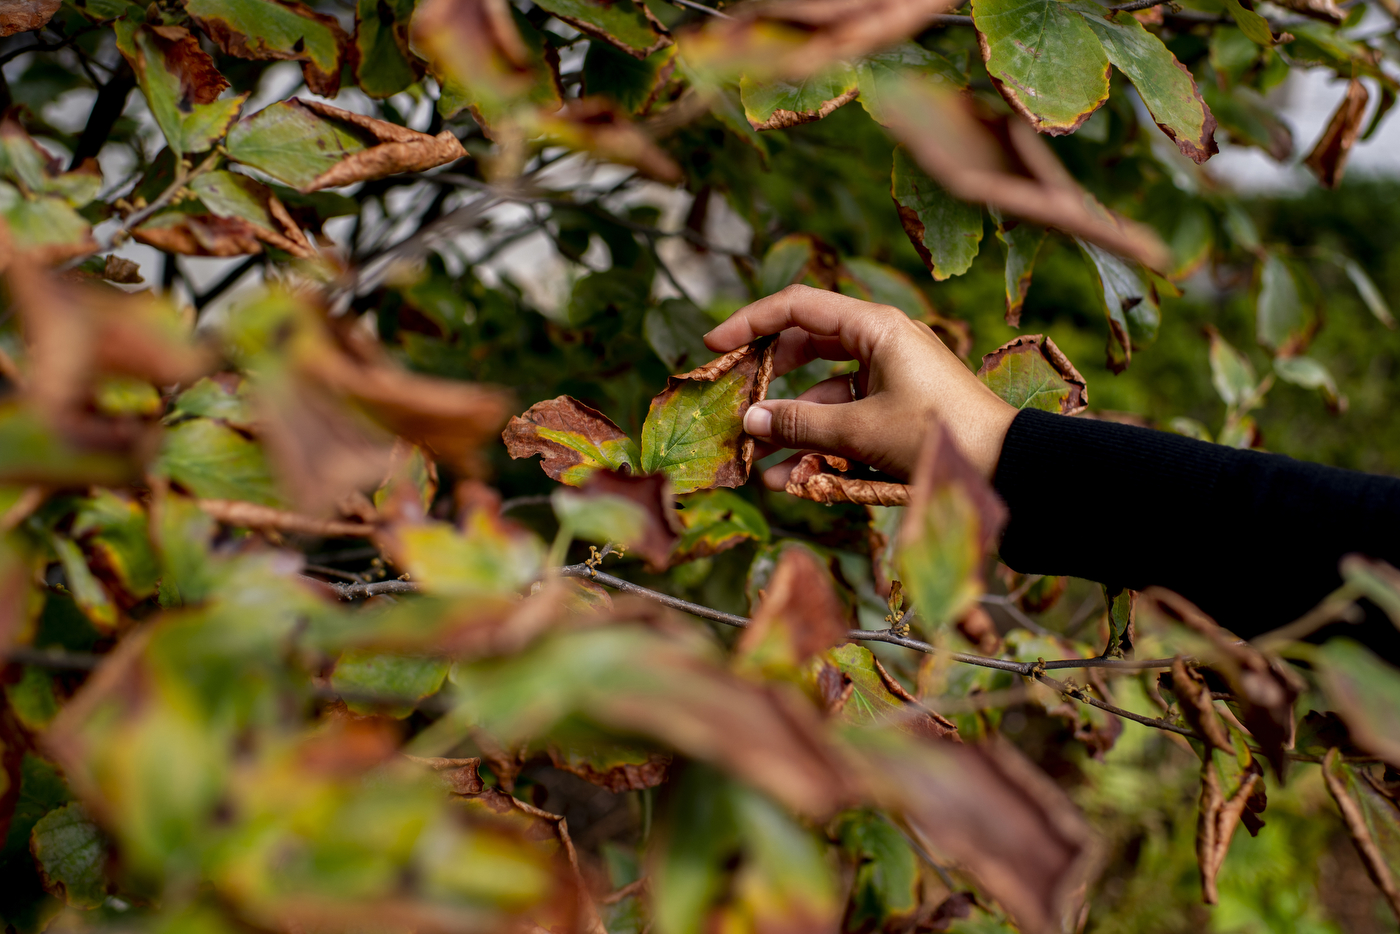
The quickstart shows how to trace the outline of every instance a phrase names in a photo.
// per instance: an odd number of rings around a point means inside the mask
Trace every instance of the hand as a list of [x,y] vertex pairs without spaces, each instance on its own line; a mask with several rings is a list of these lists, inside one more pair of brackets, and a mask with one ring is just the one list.
[[[796,284],[746,306],[705,336],[705,344],[713,351],[725,353],[762,336],[780,333],[775,353],[774,376],[781,375],[815,359],[860,361],[856,379],[861,398],[853,401],[850,377],[843,375],[820,382],[795,400],[769,400],[749,408],[743,429],[763,443],[755,458],[786,448],[832,454],[869,465],[905,481],[913,472],[929,416],[938,418],[962,453],[989,480],[994,472],[1005,435],[1018,410],[990,392],[926,325],[912,320],[898,309]],[[769,489],[782,490],[799,455],[766,470],[763,479]]]

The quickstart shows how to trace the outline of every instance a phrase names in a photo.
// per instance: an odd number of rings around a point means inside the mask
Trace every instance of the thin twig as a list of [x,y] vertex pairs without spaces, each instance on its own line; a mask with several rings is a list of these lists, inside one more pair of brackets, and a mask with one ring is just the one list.
[[1125,719],[1158,729],[1179,734],[1191,738],[1202,739],[1195,731],[1159,718],[1150,718],[1096,699],[1080,688],[1074,688],[1037,670],[1033,674],[1037,680],[1054,689],[1062,695],[1105,711]]
[[510,498],[502,501],[500,505],[500,512],[504,513],[521,507],[537,505],[547,505],[551,503],[551,498],[547,493],[538,495],[529,495]]
[[130,214],[123,218],[121,226],[108,237],[105,242],[66,263],[64,269],[72,268],[88,257],[111,249],[121,244],[141,224],[170,203],[189,182],[211,170],[222,156],[221,150],[217,147],[193,170],[186,170],[183,161],[176,163],[174,180],[157,198],[145,207]]
[[687,9],[705,13],[711,16],[722,19],[733,19],[733,17],[716,9],[704,5],[693,0],[668,0],[675,5]]
[[931,18],[931,25],[940,26],[967,25],[973,25],[973,17],[968,15],[946,14],[939,14]]
[[1135,12],[1175,2],[1175,0],[1133,0],[1135,1],[1108,7],[1107,9],[1112,12]]
[[556,572],[559,576],[592,580],[622,592],[651,599],[664,605],[698,617],[745,629],[751,623],[748,618],[716,610],[637,585],[583,564],[559,567]]
[[96,30],[110,25],[116,20],[107,19],[85,27],[64,38],[59,42],[51,44],[46,44],[41,41],[36,44],[21,48],[12,50],[0,56],[0,67],[21,55],[32,52],[43,52],[59,50],[71,44],[79,38]]
[[4,660],[10,663],[27,665],[54,670],[90,670],[96,668],[104,656],[98,654],[74,652],[57,649],[41,649],[17,647],[10,649],[3,653]]
[[344,584],[312,578],[307,578],[334,591],[339,599],[348,601],[367,598],[378,595],[420,593],[422,588],[416,581],[387,580],[372,583]]

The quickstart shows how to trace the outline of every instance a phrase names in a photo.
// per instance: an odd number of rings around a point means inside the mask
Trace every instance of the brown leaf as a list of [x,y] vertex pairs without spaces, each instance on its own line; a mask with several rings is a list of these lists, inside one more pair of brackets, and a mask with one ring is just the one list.
[[642,556],[653,573],[660,573],[669,567],[672,549],[682,529],[668,481],[664,474],[640,475],[601,470],[592,474],[580,490],[582,495],[610,495],[623,497],[642,507],[646,517],[646,524],[641,541],[623,543],[631,550]]
[[791,547],[783,550],[757,611],[749,627],[742,633],[735,650],[740,660],[759,652],[758,661],[764,661],[776,651],[786,666],[800,667],[810,658],[845,641],[849,626],[845,611],[835,592],[830,574],[811,551],[803,547]]
[[[1338,748],[1331,748],[1324,757],[1322,771],[1328,790],[1341,812],[1345,825],[1369,876],[1386,899],[1393,913],[1400,919],[1400,887],[1383,850],[1372,831],[1372,824],[1360,803],[1350,793],[1347,787],[1348,776]],[[1389,824],[1400,825],[1400,808],[1392,795],[1376,787],[1370,775],[1363,774],[1361,778],[1367,782],[1367,787],[1357,787],[1362,796],[1374,793],[1379,807],[1388,809]]]
[[150,26],[153,40],[160,51],[166,67],[179,78],[181,85],[181,99],[195,105],[209,104],[217,100],[221,93],[230,86],[228,81],[220,74],[214,61],[200,46],[198,39],[185,28],[177,26]]
[[198,506],[207,514],[223,524],[261,531],[273,531],[321,537],[371,537],[377,530],[377,526],[356,522],[321,519],[250,502],[225,500],[205,499],[197,501]]
[[44,27],[61,6],[61,0],[0,0],[0,37],[6,37],[22,32],[38,30]]
[[535,404],[521,416],[511,418],[502,436],[511,457],[516,459],[542,454],[541,467],[549,477],[571,486],[580,486],[596,469],[605,468],[626,472],[636,471],[638,458],[634,444],[625,432],[602,413],[567,395]]
[[643,763],[620,762],[602,771],[587,759],[552,746],[547,750],[554,767],[615,793],[638,791],[658,786],[666,782],[673,757],[668,753],[652,752]]
[[350,155],[300,189],[304,193],[376,179],[399,173],[419,172],[463,158],[467,154],[458,140],[450,131],[445,130],[433,136],[387,122],[340,109],[318,101],[295,98],[294,102],[325,118],[350,124],[371,134],[379,144]]
[[425,0],[416,8],[411,24],[412,44],[422,49],[433,64],[443,66],[446,73],[469,84],[480,83],[503,95],[526,92],[533,82],[532,56],[514,23],[508,0]]
[[1303,161],[1314,172],[1323,188],[1334,189],[1340,183],[1350,151],[1361,134],[1369,93],[1362,82],[1354,77],[1349,83],[1346,93],[1311,152]]
[[1019,930],[1032,934],[1061,932],[1066,918],[1073,918],[1085,884],[1097,864],[1097,846],[1090,828],[1071,800],[1044,773],[1008,743],[998,740],[976,746],[939,741],[906,740],[895,744],[888,733],[862,745],[867,759],[866,774],[880,805],[897,812],[914,837],[933,855],[950,860],[973,875],[1014,918]]
[[437,773],[451,792],[458,795],[473,796],[481,794],[486,787],[478,772],[482,761],[480,757],[457,758],[421,757],[405,754],[405,758],[428,768]]
[[910,489],[906,484],[866,480],[842,476],[849,466],[845,459],[830,455],[810,453],[804,455],[791,473],[785,487],[787,494],[825,504],[847,502],[867,505],[904,506],[910,502]]
[[304,47],[304,43],[299,41],[290,49],[271,48],[263,37],[244,35],[222,19],[209,16],[192,16],[196,23],[225,54],[252,60],[293,60],[302,62],[304,80],[312,92],[327,97],[335,97],[340,87],[340,65],[350,44],[349,37],[334,17],[316,11],[310,7],[295,0],[267,0],[327,29],[334,37],[338,50],[335,68],[327,70],[318,66]]
[[143,284],[144,280],[139,271],[140,267],[137,263],[129,259],[110,253],[105,259],[102,277],[106,280],[122,284]]
[[972,644],[980,654],[991,656],[999,655],[1004,643],[990,615],[979,606],[974,606],[955,624],[960,634]]
[[647,133],[631,121],[626,112],[607,98],[599,96],[570,101],[565,107],[551,114],[540,114],[538,129],[554,141],[573,149],[584,150],[604,160],[634,167],[647,177],[669,184],[677,184],[683,179],[680,167]]
[[1278,5],[1297,13],[1335,25],[1341,25],[1346,17],[1346,11],[1337,6],[1334,0],[1278,0]]
[[1235,750],[1227,730],[1216,711],[1211,691],[1199,674],[1186,666],[1182,658],[1178,656],[1172,660],[1172,690],[1179,700],[1181,713],[1191,727],[1204,738],[1208,750],[1217,749],[1233,755]]
[[1243,774],[1241,784],[1229,798],[1225,797],[1218,772],[1209,752],[1202,768],[1202,786],[1196,845],[1204,902],[1212,905],[1218,902],[1216,878],[1228,852],[1230,843],[1253,794],[1256,784],[1262,782],[1262,771],[1257,762],[1252,760]]
[[1020,335],[984,356],[976,375],[983,377],[1002,366],[1005,358],[1020,354],[1038,354],[1071,388],[1059,402],[1059,414],[1074,415],[1087,408],[1087,383],[1072,363],[1050,338],[1044,335]]
[[996,116],[986,111],[970,97],[957,95],[929,82],[906,79],[887,86],[881,108],[893,133],[902,140],[917,163],[958,199],[988,204],[1011,216],[1079,236],[1121,256],[1131,257],[1149,268],[1162,269],[1170,266],[1170,253],[1152,229],[1109,213],[1076,183],[1034,128],[1018,115]]
[[131,232],[134,239],[163,251],[182,255],[227,257],[262,253],[263,230],[245,219],[233,217],[222,217],[212,214],[190,214],[174,211],[157,215]]
[[686,60],[712,68],[732,70],[754,76],[795,78],[813,74],[835,60],[854,59],[922,32],[936,17],[957,5],[953,0],[772,0],[734,7],[729,20],[710,18],[680,38]]
[[1140,595],[1149,606],[1182,623],[1210,643],[1212,654],[1208,661],[1227,681],[1240,704],[1242,722],[1258,742],[1277,775],[1284,776],[1287,765],[1285,750],[1292,748],[1295,734],[1294,703],[1306,685],[1275,657],[1265,655],[1246,642],[1238,641],[1187,600],[1163,588],[1152,587]]

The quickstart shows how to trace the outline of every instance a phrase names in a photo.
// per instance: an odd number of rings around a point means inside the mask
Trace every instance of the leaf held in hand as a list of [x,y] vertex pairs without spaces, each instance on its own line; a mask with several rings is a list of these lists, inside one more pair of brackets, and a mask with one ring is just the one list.
[[742,431],[744,415],[752,404],[765,399],[773,368],[774,341],[766,340],[746,345],[692,371],[668,378],[668,388],[654,398],[642,429],[641,468],[646,473],[666,472],[677,495],[700,489],[741,486],[746,482],[753,459],[754,439]]
[[521,416],[512,417],[502,436],[512,459],[542,454],[541,467],[551,478],[571,486],[580,486],[598,469],[607,469],[623,473],[636,472],[640,466],[641,458],[635,442],[602,413],[566,395],[534,405]]
[[1087,388],[1084,378],[1048,336],[1040,335],[1026,335],[1015,339],[984,356],[977,375],[993,392],[1018,409],[1034,408],[1066,415],[1076,414],[1087,407]]

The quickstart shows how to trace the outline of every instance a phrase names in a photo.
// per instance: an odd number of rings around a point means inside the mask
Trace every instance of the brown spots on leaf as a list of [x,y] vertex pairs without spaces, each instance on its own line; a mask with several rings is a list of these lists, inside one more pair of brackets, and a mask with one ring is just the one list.
[[[548,476],[561,482],[571,483],[564,475],[571,469],[585,464],[585,455],[579,450],[542,435],[540,429],[576,436],[589,447],[629,442],[627,434],[602,413],[568,396],[560,396],[555,399],[537,403],[520,416],[511,418],[502,436],[511,457],[516,459],[537,454],[542,455],[541,467]],[[581,477],[570,485],[580,485]]]
[[754,129],[760,131],[786,128],[823,119],[835,110],[856,99],[859,94],[859,87],[854,87],[846,92],[822,103],[816,110],[795,112],[779,108],[774,111],[767,120],[760,123],[749,122]]
[[191,11],[191,17],[225,54],[252,60],[293,60],[302,62],[304,79],[313,93],[332,98],[339,92],[341,65],[345,59],[349,38],[335,18],[318,12],[295,0],[267,0],[330,32],[336,47],[336,56],[333,63],[324,68],[307,53],[305,37],[299,37],[285,48],[270,45],[265,37],[246,34],[221,17],[207,14],[200,8]]
[[1347,91],[1313,149],[1303,161],[1316,176],[1323,187],[1333,189],[1340,183],[1349,154],[1360,135],[1369,97],[1369,93],[1359,79],[1353,78],[1348,85]]
[[61,6],[61,0],[0,0],[0,37],[7,37],[18,33],[37,30],[44,27]]
[[198,39],[185,28],[176,26],[149,26],[153,40],[160,52],[167,68],[179,78],[181,86],[180,104],[183,112],[189,112],[192,106],[213,103],[230,84],[218,71],[213,59],[200,48]]

